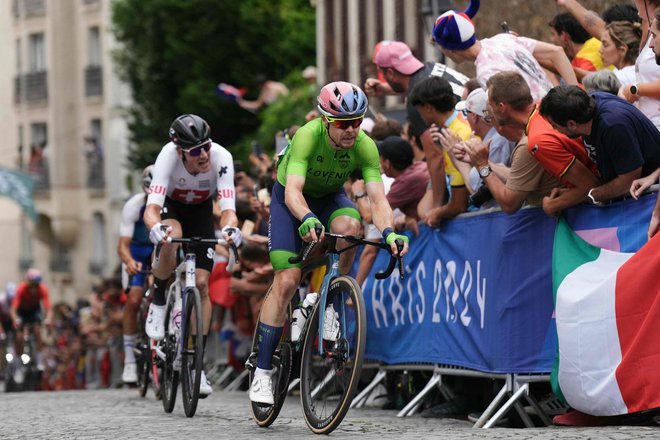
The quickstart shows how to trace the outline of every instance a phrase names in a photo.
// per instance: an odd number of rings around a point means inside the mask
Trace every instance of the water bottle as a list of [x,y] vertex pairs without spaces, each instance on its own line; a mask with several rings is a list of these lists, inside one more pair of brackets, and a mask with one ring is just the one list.
[[297,342],[300,337],[301,333],[306,321],[309,316],[318,297],[317,293],[312,292],[307,294],[300,307],[293,311],[291,327],[291,342]]

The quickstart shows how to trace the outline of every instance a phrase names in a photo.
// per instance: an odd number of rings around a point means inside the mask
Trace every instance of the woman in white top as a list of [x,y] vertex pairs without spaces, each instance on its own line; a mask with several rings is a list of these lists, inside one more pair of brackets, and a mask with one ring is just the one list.
[[636,83],[635,62],[639,54],[639,50],[642,33],[642,24],[625,21],[615,21],[606,25],[605,29],[602,33],[601,40],[600,54],[604,65],[607,66],[611,65],[615,67],[613,71],[623,86]]

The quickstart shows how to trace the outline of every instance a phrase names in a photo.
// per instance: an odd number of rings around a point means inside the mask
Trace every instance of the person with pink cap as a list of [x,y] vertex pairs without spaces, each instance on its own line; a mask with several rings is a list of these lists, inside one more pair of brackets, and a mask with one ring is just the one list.
[[472,19],[478,10],[479,0],[472,0],[465,12],[447,11],[436,19],[432,34],[433,40],[442,48],[442,52],[453,61],[458,64],[468,61],[474,62],[478,79],[484,83],[493,75],[499,72],[513,70],[522,74],[529,86],[535,101],[541,98],[554,86],[540,65],[542,63],[551,67],[567,84],[577,85],[578,81],[569,60],[561,47],[536,40],[507,33],[498,34],[490,38],[478,40]]
[[[365,92],[369,95],[381,96],[386,95],[403,95],[408,97],[414,86],[428,77],[433,76],[441,77],[448,82],[457,102],[462,97],[465,83],[469,78],[457,71],[448,67],[442,63],[430,62],[423,63],[413,55],[411,50],[404,42],[385,40],[377,44],[374,49],[373,62],[378,66],[378,73],[382,80],[375,78],[368,78],[365,83]],[[442,200],[448,199],[447,194],[444,170],[445,165],[454,168],[448,157],[443,158],[443,152],[434,146],[428,129],[429,126],[407,98],[406,107],[410,133],[421,142],[430,172],[435,206],[439,206]]]

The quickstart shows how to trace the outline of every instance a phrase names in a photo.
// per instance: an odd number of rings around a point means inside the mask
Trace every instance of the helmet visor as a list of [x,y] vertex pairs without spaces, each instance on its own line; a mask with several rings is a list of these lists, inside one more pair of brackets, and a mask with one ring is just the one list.
[[360,126],[364,119],[364,114],[356,118],[346,119],[331,118],[326,116],[326,120],[330,123],[332,123],[336,128],[344,130],[350,127],[357,128]]

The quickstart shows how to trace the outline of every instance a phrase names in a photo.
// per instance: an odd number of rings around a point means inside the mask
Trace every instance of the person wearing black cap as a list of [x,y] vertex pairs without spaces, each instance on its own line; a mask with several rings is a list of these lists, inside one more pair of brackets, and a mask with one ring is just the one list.
[[409,142],[399,136],[390,136],[377,144],[379,150],[381,169],[385,175],[395,179],[386,197],[392,209],[399,209],[407,216],[419,220],[417,212],[417,205],[425,193],[430,179],[428,169],[425,163],[421,161],[415,162],[412,147]]

